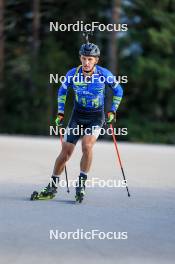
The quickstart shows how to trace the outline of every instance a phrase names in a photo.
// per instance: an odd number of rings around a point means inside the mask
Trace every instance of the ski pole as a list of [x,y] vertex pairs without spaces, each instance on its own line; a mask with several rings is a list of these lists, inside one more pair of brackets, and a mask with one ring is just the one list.
[[[68,180],[67,169],[66,164],[64,168],[65,170],[66,179],[67,189],[68,194],[70,192],[68,184]],[[60,132],[60,136],[61,146],[63,144],[63,140],[61,130]]]
[[[126,179],[124,171],[121,160],[117,144],[117,141],[114,134],[114,130],[112,124],[110,124],[110,127],[112,131],[112,135],[115,147],[117,154],[117,155],[119,162],[123,177],[123,178],[126,183]],[[127,185],[126,184],[126,188],[128,196],[129,197],[130,197],[130,193]]]

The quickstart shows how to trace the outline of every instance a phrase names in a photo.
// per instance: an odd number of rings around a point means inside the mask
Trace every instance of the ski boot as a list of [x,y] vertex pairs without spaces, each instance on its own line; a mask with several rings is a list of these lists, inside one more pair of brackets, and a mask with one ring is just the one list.
[[39,193],[36,191],[33,192],[31,196],[30,200],[48,200],[52,199],[56,196],[57,190],[56,183],[54,177],[52,177],[53,180],[55,184],[53,184],[49,183],[47,187],[46,187]]
[[76,189],[76,193],[75,198],[77,202],[81,203],[83,200],[85,193],[85,184],[87,177],[86,175],[80,174],[78,183],[77,184]]

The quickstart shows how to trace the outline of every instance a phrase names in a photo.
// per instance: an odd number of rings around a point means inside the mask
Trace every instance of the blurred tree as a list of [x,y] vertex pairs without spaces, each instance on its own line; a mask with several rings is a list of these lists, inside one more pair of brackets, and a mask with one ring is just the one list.
[[[117,46],[118,44],[117,33],[116,31],[112,31],[108,33],[109,37],[108,38],[108,62],[107,64],[110,71],[116,76],[119,74],[118,69],[118,57]],[[111,2],[111,6],[109,19],[109,23],[118,25],[120,22],[120,0],[112,0]],[[112,102],[113,93],[111,89],[106,89],[106,93],[105,106],[107,112],[110,111],[111,106]]]
[[[109,23],[112,16],[115,21],[119,20],[119,9],[120,11],[120,22],[129,24],[128,33],[111,35],[110,49],[108,43],[108,35],[104,32],[96,32],[90,41],[100,44],[102,54],[100,62],[102,66],[107,66],[109,61],[115,70],[111,70],[116,74],[116,56],[120,67],[120,72],[128,75],[129,82],[125,89],[123,102],[120,108],[124,125],[130,123],[132,132],[127,139],[132,140],[140,139],[147,141],[159,140],[171,142],[168,132],[162,137],[162,128],[165,122],[169,122],[167,126],[170,130],[175,115],[174,76],[174,53],[175,43],[174,38],[175,34],[174,29],[175,20],[174,16],[175,6],[173,0],[159,0],[155,2],[151,0],[147,3],[141,0],[96,0],[92,1],[82,0],[73,1],[65,0],[45,0],[41,1],[15,0],[6,0],[5,5],[5,13],[3,17],[3,0],[0,0],[0,32],[1,36],[0,41],[0,66],[4,76],[4,88],[0,103],[4,105],[4,118],[6,122],[5,126],[0,127],[0,132],[19,133],[48,134],[48,124],[53,119],[56,112],[56,95],[59,84],[49,85],[49,73],[56,73],[60,76],[65,74],[67,70],[79,64],[78,50],[83,41],[81,32],[49,32],[49,21],[56,21],[67,24],[81,20],[85,23],[96,21],[104,24]],[[141,136],[143,125],[149,120],[152,124],[145,126],[146,131]],[[4,61],[4,34],[5,36],[5,64]],[[73,105],[68,103],[69,111]],[[109,59],[109,50],[111,54]],[[113,2],[113,10],[111,8]]]
[[3,93],[4,87],[4,0],[0,0],[0,106],[1,118],[3,118],[4,113],[4,104],[3,99],[4,97]]
[[130,111],[125,117],[132,116],[133,120],[141,120],[140,126],[145,122],[150,123],[150,129],[153,129],[150,122],[153,122],[155,129],[158,122],[163,121],[162,126],[162,132],[159,125],[159,132],[164,133],[167,121],[168,122],[175,122],[175,94],[174,90],[175,86],[175,76],[174,72],[175,62],[174,58],[175,52],[175,6],[172,1],[166,0],[150,1],[146,3],[141,0],[134,0],[130,2],[126,1],[123,7],[129,24],[129,30],[127,34],[120,42],[120,64],[122,68],[128,75],[129,82],[126,88],[125,97],[126,102],[125,107]]
[[[115,31],[111,31],[109,35],[109,69],[116,75],[118,71],[117,62],[117,32]],[[120,0],[112,0],[111,20],[110,22],[113,24],[117,24],[118,25],[120,21]]]
[[33,48],[33,55],[36,60],[36,56],[37,58],[40,42],[40,38],[39,34],[40,28],[40,0],[33,0],[33,46],[32,44]]
[[0,0],[0,81],[3,81],[3,77],[4,65],[4,0]]

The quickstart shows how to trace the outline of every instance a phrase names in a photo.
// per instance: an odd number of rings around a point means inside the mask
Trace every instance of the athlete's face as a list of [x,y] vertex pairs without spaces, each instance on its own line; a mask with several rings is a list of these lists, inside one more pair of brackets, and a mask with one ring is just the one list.
[[82,64],[82,67],[84,72],[88,72],[92,71],[96,63],[97,64],[98,62],[98,58],[96,57],[89,56],[85,56],[81,55],[80,59]]

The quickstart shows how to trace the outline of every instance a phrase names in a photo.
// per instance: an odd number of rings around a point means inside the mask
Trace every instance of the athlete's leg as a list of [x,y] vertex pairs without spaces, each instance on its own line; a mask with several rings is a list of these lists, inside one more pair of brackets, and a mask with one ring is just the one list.
[[103,124],[103,119],[102,117],[99,119],[95,118],[95,120],[93,120],[91,119],[89,123],[84,124],[84,135],[82,139],[82,153],[83,153],[80,164],[80,174],[77,182],[76,189],[76,197],[75,195],[76,201],[82,202],[85,192],[85,183],[87,179],[87,175],[90,169],[92,161],[93,151],[93,147],[100,133],[101,128]]
[[53,175],[56,176],[60,175],[63,170],[65,166],[67,161],[68,161],[72,154],[74,149],[77,142],[80,137],[80,135],[76,135],[73,133],[73,129],[77,127],[77,122],[74,117],[74,115],[72,115],[72,116],[67,127],[66,133],[65,133],[64,137],[64,141],[63,141],[61,153],[60,153],[55,162],[54,170],[53,171]]
[[67,142],[63,142],[62,147],[61,153],[60,153],[55,162],[54,170],[53,171],[53,175],[60,175],[63,170],[65,166],[67,161],[68,161],[72,154],[75,147],[75,144],[74,144]]
[[87,173],[89,172],[92,161],[93,149],[93,145],[94,145],[96,141],[96,137],[93,135],[85,135],[84,137],[83,135],[82,142],[82,153],[83,153],[80,164],[80,168],[81,172]]

